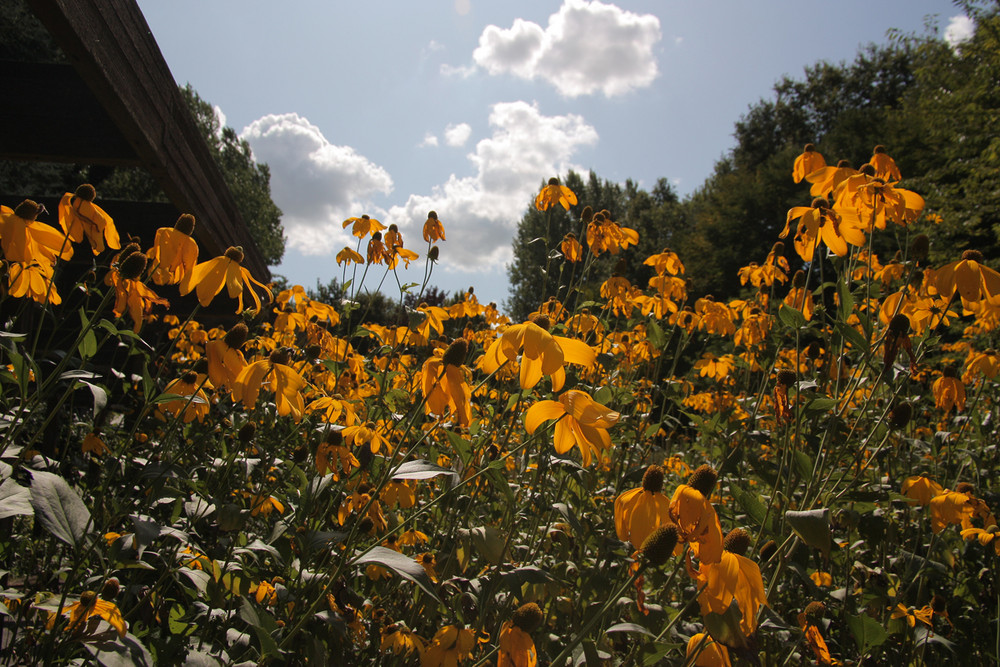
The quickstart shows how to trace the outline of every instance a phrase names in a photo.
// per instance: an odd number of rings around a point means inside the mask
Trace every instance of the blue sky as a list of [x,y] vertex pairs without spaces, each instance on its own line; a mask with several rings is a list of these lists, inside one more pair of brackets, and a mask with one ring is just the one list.
[[[887,29],[924,34],[929,24],[940,35],[966,30],[953,3],[942,0],[843,0],[839,2],[714,0],[691,2],[641,0],[544,2],[464,0],[429,2],[395,0],[355,3],[302,0],[285,3],[256,0],[138,0],[177,83],[190,83],[250,144],[257,159],[271,166],[273,199],[283,210],[288,246],[278,273],[307,288],[342,275],[333,258],[344,245],[356,246],[340,222],[363,213],[399,226],[407,246],[422,258],[399,277],[403,283],[421,281],[426,246],[419,234],[428,210],[437,210],[448,234],[430,282],[450,293],[474,285],[480,300],[501,302],[507,296],[506,269],[515,226],[541,182],[572,168],[621,182],[630,177],[646,188],[665,176],[683,196],[699,186],[732,143],[733,123],[784,75],[799,77],[813,62],[852,60],[863,44],[885,42]],[[375,273],[364,286],[374,288],[382,274]]]

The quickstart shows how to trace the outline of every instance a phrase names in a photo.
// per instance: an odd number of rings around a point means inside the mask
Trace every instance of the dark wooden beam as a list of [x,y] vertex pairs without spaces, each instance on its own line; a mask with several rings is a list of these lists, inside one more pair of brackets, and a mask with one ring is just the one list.
[[229,246],[242,245],[245,252],[244,264],[258,279],[269,280],[270,273],[237,208],[232,195],[180,92],[135,0],[26,0],[28,4],[51,34],[81,78],[116,125],[143,165],[159,182],[165,193],[178,209],[196,215],[202,234],[196,233],[205,258],[220,254]]

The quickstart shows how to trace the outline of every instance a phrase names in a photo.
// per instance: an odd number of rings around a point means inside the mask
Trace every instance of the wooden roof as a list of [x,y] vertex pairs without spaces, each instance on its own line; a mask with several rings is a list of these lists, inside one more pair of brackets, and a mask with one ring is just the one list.
[[17,104],[6,104],[0,131],[0,157],[10,159],[134,166],[143,166],[155,178],[178,211],[194,214],[199,222],[195,234],[205,259],[223,253],[228,246],[244,246],[244,264],[258,279],[269,280],[271,274],[238,210],[223,176],[193,118],[135,0],[25,0],[69,59],[70,65],[27,63],[5,63],[0,74],[2,89],[16,92]]

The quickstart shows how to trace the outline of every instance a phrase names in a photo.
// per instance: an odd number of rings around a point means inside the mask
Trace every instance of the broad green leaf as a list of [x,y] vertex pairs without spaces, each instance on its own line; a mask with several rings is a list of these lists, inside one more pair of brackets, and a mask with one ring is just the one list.
[[887,637],[887,632],[878,621],[866,614],[856,615],[847,615],[847,623],[856,642],[860,655],[865,655],[873,648],[882,644]]
[[0,520],[15,515],[25,515],[30,516],[34,514],[31,502],[32,495],[29,489],[18,484],[12,479],[4,479],[0,486]]
[[831,546],[831,536],[829,516],[829,512],[827,508],[804,511],[785,511],[785,517],[792,529],[807,545],[820,549],[828,557]]
[[834,325],[837,331],[854,349],[864,352],[868,351],[868,342],[862,334],[853,327],[841,321],[836,321]]
[[41,521],[43,526],[58,539],[74,546],[91,530],[91,514],[81,499],[63,478],[55,474],[43,471],[32,471],[31,502],[37,516]]
[[624,632],[640,634],[652,637],[657,636],[648,629],[634,623],[623,622],[608,628],[605,633]]
[[734,483],[730,484],[731,493],[739,506],[757,525],[762,526],[764,522],[766,514],[766,507],[760,500],[757,494],[751,492]]
[[423,590],[437,600],[441,601],[434,589],[434,585],[424,568],[413,559],[391,549],[379,546],[374,546],[366,553],[354,560],[352,564],[358,566],[370,563],[375,563],[383,566],[393,571],[400,576],[416,584]]
[[84,644],[87,649],[103,667],[151,667],[154,663],[152,656],[142,643],[129,632],[121,641],[106,641]]
[[393,471],[392,479],[397,480],[412,480],[428,479],[439,475],[458,476],[455,471],[441,467],[424,460],[411,460],[404,463]]
[[794,329],[798,329],[806,326],[807,322],[805,318],[801,312],[795,309],[782,304],[779,309],[778,316],[780,321],[787,326]]

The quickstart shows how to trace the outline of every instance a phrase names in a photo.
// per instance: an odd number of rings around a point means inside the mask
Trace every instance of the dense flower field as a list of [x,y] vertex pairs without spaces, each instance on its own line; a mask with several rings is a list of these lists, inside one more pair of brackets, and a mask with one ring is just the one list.
[[[606,211],[583,210],[578,233],[547,240],[549,266],[567,281],[525,322],[512,322],[469,292],[449,305],[416,307],[405,327],[369,324],[355,301],[321,304],[297,286],[274,294],[241,266],[242,249],[200,259],[189,214],[159,232],[148,250],[128,241],[128,221],[111,219],[88,184],[66,194],[54,216],[30,200],[2,209],[2,360],[0,366],[0,664],[65,663],[95,659],[103,664],[496,664],[906,664],[993,663],[1000,654],[996,435],[1000,277],[975,249],[956,249],[953,263],[929,266],[927,237],[914,232],[935,221],[881,146],[860,170],[827,161],[809,144],[791,168],[807,203],[789,210],[786,227],[767,258],[751,258],[740,274],[747,296],[729,301],[687,297],[683,259],[669,250],[641,259],[656,275],[643,287],[614,274],[601,284],[599,301],[581,301],[579,286],[593,282],[597,256],[630,254],[638,235]],[[351,295],[388,283],[398,262],[425,261],[424,285],[401,285],[399,295],[428,288],[448,224],[430,212],[420,254],[407,247],[398,229],[366,216],[346,220],[358,243],[336,256]],[[539,211],[576,205],[576,195],[553,178],[535,200]],[[60,282],[74,253],[93,263],[76,284]],[[164,292],[197,296],[193,312],[172,311]],[[224,288],[236,311],[223,323],[215,313]]]

